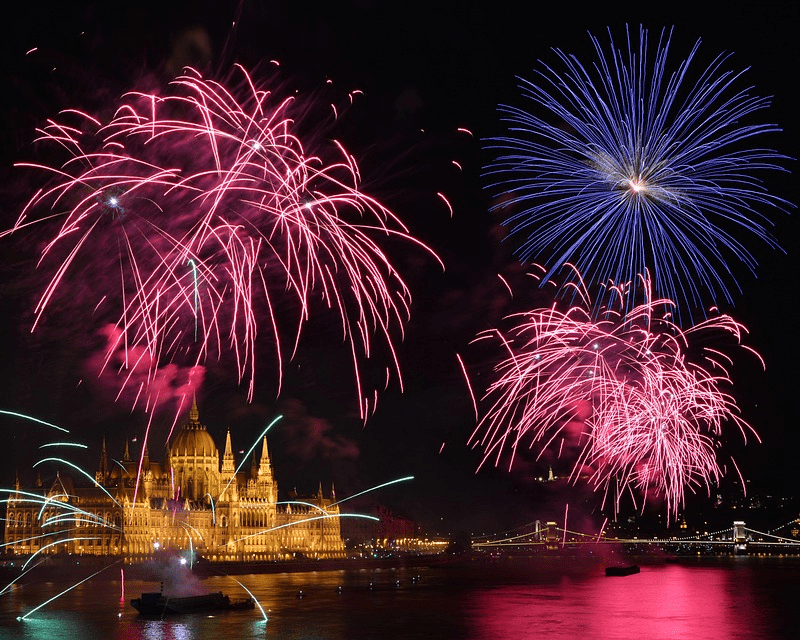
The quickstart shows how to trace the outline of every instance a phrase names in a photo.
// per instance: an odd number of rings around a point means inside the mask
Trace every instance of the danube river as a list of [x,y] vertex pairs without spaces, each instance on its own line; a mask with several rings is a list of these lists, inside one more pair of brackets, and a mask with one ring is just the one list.
[[363,640],[367,639],[518,640],[526,638],[644,640],[782,639],[796,638],[800,627],[800,557],[722,557],[697,559],[681,558],[679,562],[642,561],[640,574],[623,577],[605,577],[603,564],[550,558],[527,561],[428,568],[336,571],[205,578],[185,587],[195,590],[222,591],[236,598],[247,596],[239,581],[253,593],[266,612],[267,621],[258,609],[155,619],[139,616],[129,603],[143,591],[159,591],[160,583],[124,577],[116,567],[78,586],[21,620],[17,619],[72,585],[67,580],[33,581],[12,588],[0,597],[0,637],[18,640],[90,639],[95,640],[194,640],[264,638],[278,640]]

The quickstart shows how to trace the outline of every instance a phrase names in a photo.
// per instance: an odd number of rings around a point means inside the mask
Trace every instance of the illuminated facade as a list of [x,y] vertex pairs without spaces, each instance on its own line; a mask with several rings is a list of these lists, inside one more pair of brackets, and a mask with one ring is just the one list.
[[132,562],[150,558],[156,550],[193,551],[211,561],[267,561],[291,558],[336,558],[346,556],[340,530],[339,508],[332,488],[330,498],[324,497],[321,484],[315,497],[280,504],[265,437],[258,462],[254,460],[249,470],[237,472],[229,430],[221,462],[216,445],[205,426],[201,424],[195,402],[186,423],[168,448],[165,466],[150,460],[146,449],[141,460],[131,460],[127,446],[122,460],[109,465],[104,442],[94,486],[78,487],[69,478],[59,475],[47,491],[40,486],[24,492],[17,481],[16,492],[9,496],[5,526],[6,552],[26,556],[37,552],[102,556],[122,556]]

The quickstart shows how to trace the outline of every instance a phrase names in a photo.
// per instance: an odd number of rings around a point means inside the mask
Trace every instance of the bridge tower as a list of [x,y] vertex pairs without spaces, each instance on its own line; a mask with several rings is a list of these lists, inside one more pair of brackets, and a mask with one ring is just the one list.
[[733,538],[734,550],[736,554],[743,554],[747,552],[747,540],[745,526],[745,522],[743,521],[737,520],[733,522]]
[[546,548],[550,550],[558,549],[559,543],[557,528],[557,523],[553,521],[548,521],[545,528],[546,536]]

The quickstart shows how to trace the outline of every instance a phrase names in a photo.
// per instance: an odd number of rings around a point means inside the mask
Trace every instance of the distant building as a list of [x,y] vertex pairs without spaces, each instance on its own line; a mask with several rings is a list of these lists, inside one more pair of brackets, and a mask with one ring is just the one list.
[[382,506],[375,506],[368,513],[378,520],[355,518],[343,520],[341,525],[342,535],[350,546],[365,543],[374,543],[382,547],[392,546],[402,541],[416,539],[419,532],[419,528],[416,522],[408,518],[394,514],[389,508]]
[[59,475],[49,488],[38,486],[23,492],[17,478],[16,491],[8,498],[5,528],[6,553],[25,555],[36,553],[123,556],[133,563],[151,556],[158,550],[193,550],[210,561],[248,561],[284,559],[292,557],[323,558],[345,557],[345,549],[340,530],[339,508],[332,488],[330,497],[324,497],[321,484],[316,496],[280,504],[265,436],[258,463],[237,474],[229,430],[222,461],[212,437],[200,422],[196,401],[189,412],[189,419],[168,447],[165,465],[150,460],[146,448],[142,460],[131,460],[127,444],[122,461],[109,465],[104,441],[94,486],[80,487],[68,477]]

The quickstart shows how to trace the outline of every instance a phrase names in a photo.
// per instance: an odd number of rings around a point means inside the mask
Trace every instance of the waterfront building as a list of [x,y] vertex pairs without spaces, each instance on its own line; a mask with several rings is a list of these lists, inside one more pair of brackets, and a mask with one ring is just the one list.
[[129,562],[143,561],[158,552],[191,551],[211,561],[268,561],[293,558],[338,558],[346,556],[334,490],[326,498],[321,483],[315,496],[280,503],[266,438],[262,440],[260,455],[247,469],[237,471],[229,430],[222,459],[211,435],[200,421],[195,401],[186,423],[168,446],[164,464],[151,460],[146,448],[140,460],[131,459],[127,443],[122,460],[109,462],[104,440],[94,485],[83,486],[61,473],[47,488],[41,484],[24,492],[17,478],[15,491],[8,499],[5,523],[6,554],[27,555],[34,553],[124,557]]
[[390,508],[381,505],[377,505],[365,511],[373,518],[370,519],[363,518],[343,520],[341,527],[342,535],[348,544],[355,546],[366,543],[372,543],[384,548],[394,547],[402,540],[417,540],[419,536],[419,527],[415,521],[394,513]]

